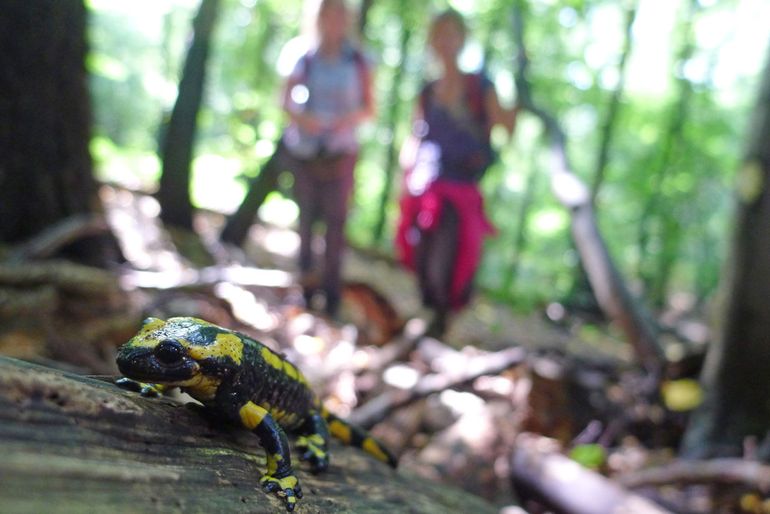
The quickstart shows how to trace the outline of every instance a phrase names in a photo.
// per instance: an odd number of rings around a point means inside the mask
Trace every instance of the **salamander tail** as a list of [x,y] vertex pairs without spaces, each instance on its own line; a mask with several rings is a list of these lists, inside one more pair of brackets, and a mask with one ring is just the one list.
[[328,425],[330,433],[332,436],[347,445],[361,449],[375,458],[396,469],[398,461],[396,457],[379,441],[364,429],[348,422],[327,411],[324,407],[321,413]]

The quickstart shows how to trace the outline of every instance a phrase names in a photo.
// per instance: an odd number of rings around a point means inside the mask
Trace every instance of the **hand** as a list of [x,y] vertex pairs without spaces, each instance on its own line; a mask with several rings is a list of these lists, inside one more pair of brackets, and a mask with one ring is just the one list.
[[325,127],[321,120],[317,117],[308,113],[302,113],[295,116],[295,121],[300,128],[301,129],[311,135],[316,135],[320,134],[324,131]]
[[354,128],[359,124],[361,120],[361,116],[359,112],[351,112],[351,113],[338,117],[332,122],[331,127],[332,131],[340,131],[349,129]]

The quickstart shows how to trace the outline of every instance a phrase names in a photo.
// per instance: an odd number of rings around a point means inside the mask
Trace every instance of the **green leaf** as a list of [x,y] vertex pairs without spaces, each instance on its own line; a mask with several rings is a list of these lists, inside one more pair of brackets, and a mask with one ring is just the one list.
[[570,458],[587,468],[596,470],[601,467],[604,463],[607,457],[605,448],[603,446],[596,444],[583,444],[575,447],[570,451],[569,456]]

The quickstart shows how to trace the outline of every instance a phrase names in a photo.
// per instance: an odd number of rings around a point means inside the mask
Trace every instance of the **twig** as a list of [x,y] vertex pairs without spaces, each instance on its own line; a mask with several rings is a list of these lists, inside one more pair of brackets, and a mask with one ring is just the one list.
[[510,348],[502,351],[469,359],[467,366],[460,373],[436,373],[423,376],[411,390],[388,390],[374,398],[352,413],[349,420],[367,429],[385,418],[388,414],[397,409],[406,406],[432,394],[461,386],[482,376],[498,374],[524,361],[526,354],[522,348]]

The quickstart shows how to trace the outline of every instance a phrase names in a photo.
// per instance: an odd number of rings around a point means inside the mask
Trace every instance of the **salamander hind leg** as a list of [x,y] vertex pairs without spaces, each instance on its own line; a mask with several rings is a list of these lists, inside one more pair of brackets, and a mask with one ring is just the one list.
[[309,462],[313,473],[319,473],[328,469],[329,463],[329,457],[328,448],[330,435],[327,424],[318,411],[311,411],[300,429],[300,435],[297,439],[297,446],[301,453],[299,459]]
[[240,407],[239,414],[242,424],[256,433],[267,455],[267,471],[260,479],[260,483],[264,490],[271,493],[275,493],[284,500],[286,508],[290,512],[294,510],[297,500],[302,497],[301,487],[292,467],[288,441],[286,435],[267,410],[250,401]]

